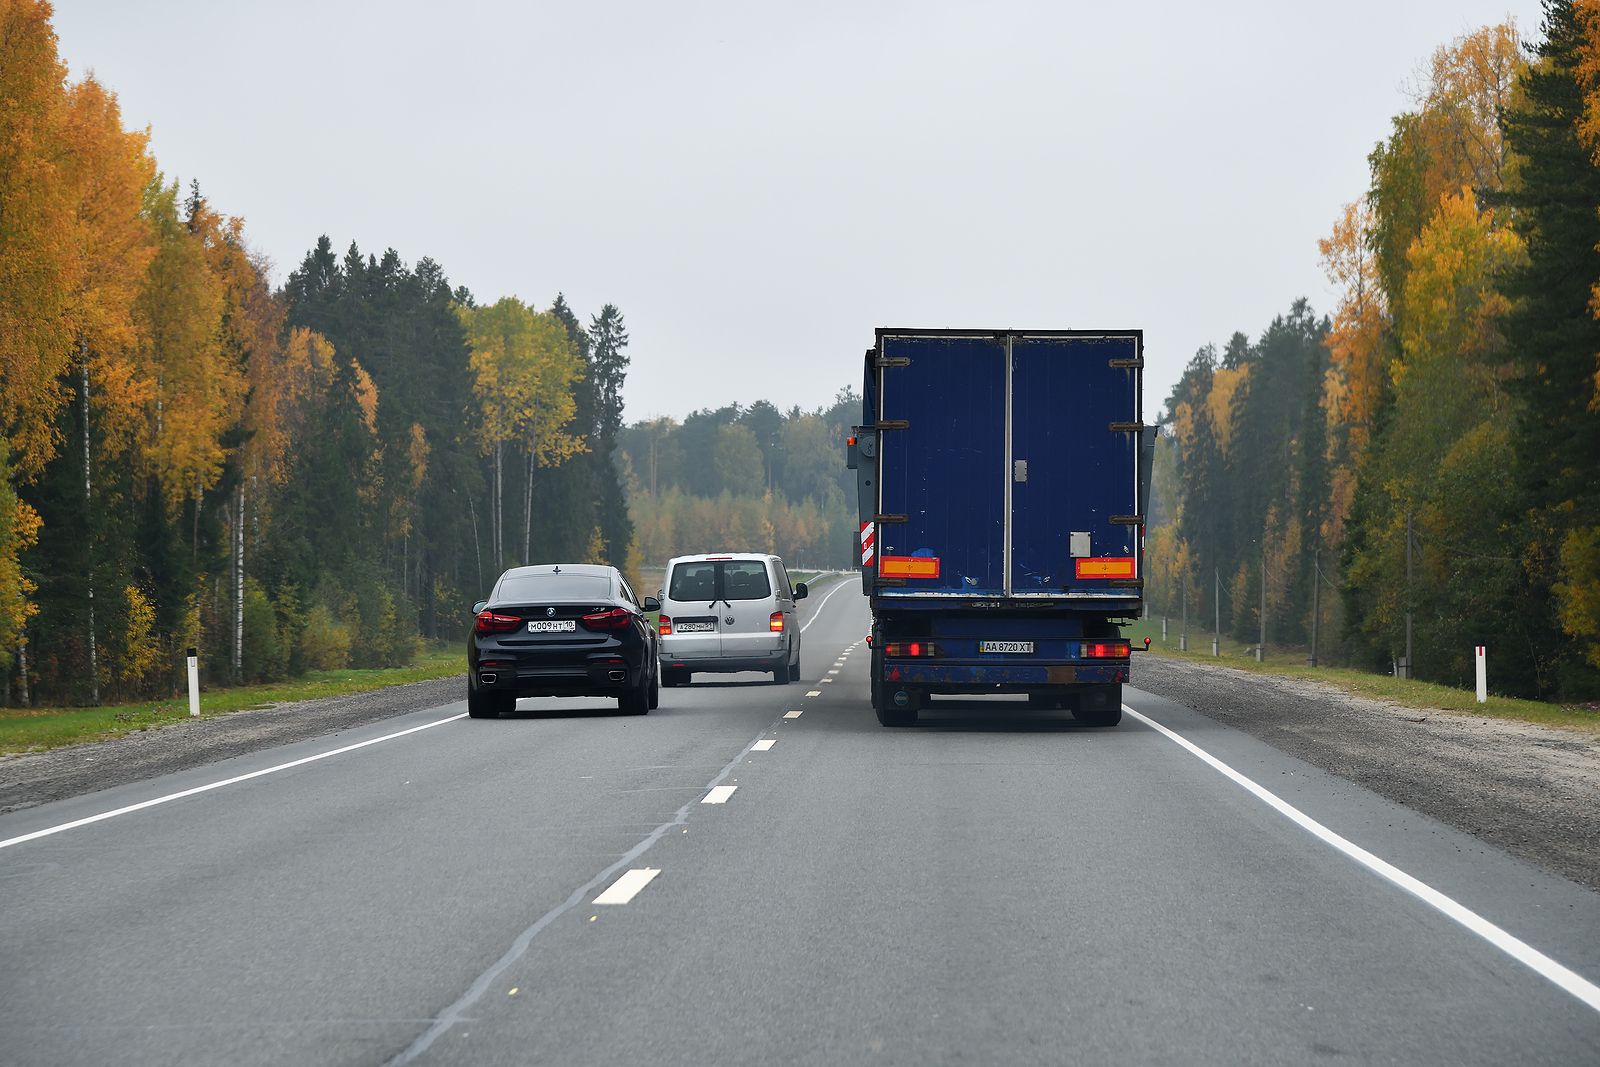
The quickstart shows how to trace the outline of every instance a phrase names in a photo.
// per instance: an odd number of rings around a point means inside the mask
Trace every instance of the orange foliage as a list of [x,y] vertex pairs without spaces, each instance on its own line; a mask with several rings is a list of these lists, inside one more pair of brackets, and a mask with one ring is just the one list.
[[1464,184],[1479,190],[1501,189],[1507,153],[1499,125],[1499,115],[1509,107],[1515,78],[1523,62],[1520,38],[1513,20],[1503,24],[1483,27],[1437,49],[1431,58],[1428,89],[1423,100],[1423,133],[1428,142],[1430,165],[1425,175],[1427,203],[1435,203]]
[[1325,384],[1326,405],[1330,420],[1349,427],[1351,448],[1358,453],[1365,447],[1384,386],[1384,370],[1381,358],[1382,338],[1387,322],[1376,261],[1368,240],[1373,220],[1365,201],[1347,204],[1330,237],[1318,241],[1326,276],[1342,290],[1325,343],[1332,361]]
[[1212,387],[1206,398],[1207,412],[1221,453],[1226,457],[1230,452],[1233,434],[1236,403],[1240,389],[1247,384],[1249,373],[1249,364],[1233,368],[1219,368],[1214,372]]

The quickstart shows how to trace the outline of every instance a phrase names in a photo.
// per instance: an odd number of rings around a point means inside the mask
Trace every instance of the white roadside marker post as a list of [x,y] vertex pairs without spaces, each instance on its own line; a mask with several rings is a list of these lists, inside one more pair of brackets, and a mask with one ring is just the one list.
[[1486,645],[1477,645],[1475,649],[1476,683],[1476,701],[1481,704],[1486,703],[1487,699]]
[[197,649],[192,647],[187,650],[187,675],[190,717],[199,717],[200,713],[198,678],[198,670]]

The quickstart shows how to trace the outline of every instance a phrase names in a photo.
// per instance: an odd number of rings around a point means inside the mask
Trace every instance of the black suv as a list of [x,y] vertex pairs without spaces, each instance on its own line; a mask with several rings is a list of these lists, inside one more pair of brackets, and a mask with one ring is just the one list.
[[659,673],[655,629],[643,613],[660,609],[655,597],[637,598],[616,567],[560,564],[514,568],[501,575],[487,601],[477,603],[468,644],[468,712],[473,718],[491,718],[514,709],[518,697],[592,695],[616,697],[623,713],[645,714],[659,704]]

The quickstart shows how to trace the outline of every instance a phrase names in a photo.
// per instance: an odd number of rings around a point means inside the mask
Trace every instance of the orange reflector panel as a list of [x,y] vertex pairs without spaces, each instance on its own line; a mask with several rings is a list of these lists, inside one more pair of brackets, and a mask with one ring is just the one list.
[[886,577],[925,578],[937,578],[940,574],[940,560],[936,557],[904,556],[881,556],[879,562],[879,575]]
[[1079,558],[1075,559],[1076,577],[1080,579],[1089,578],[1135,578],[1135,560],[1130,557],[1101,557],[1099,558]]

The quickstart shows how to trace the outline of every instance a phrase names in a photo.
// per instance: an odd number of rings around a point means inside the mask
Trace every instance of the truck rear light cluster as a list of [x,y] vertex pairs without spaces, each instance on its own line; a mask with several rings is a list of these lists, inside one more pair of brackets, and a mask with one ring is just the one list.
[[672,618],[663,614],[658,616],[658,635],[670,635],[672,632]]
[[884,652],[885,656],[893,658],[919,658],[936,657],[940,655],[940,649],[938,645],[930,641],[912,641],[908,642],[890,642],[885,645]]
[[523,621],[520,617],[514,616],[501,615],[485,609],[476,616],[475,625],[475,631],[479,634],[487,634],[511,632],[521,628]]
[[1081,654],[1083,658],[1128,658],[1130,654],[1130,643],[1124,640],[1108,641],[1083,642]]

